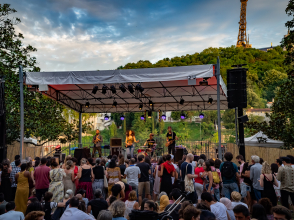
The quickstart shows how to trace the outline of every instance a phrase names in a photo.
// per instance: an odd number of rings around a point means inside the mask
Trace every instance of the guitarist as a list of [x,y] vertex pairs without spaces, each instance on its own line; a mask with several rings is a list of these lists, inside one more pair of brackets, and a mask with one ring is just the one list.
[[175,140],[178,140],[178,137],[177,137],[175,132],[173,132],[171,126],[168,127],[168,132],[166,136],[167,144],[166,144],[168,148],[168,153],[174,155],[175,155]]
[[92,153],[92,157],[95,158],[95,154],[97,150],[99,154],[99,157],[101,157],[101,143],[103,142],[102,135],[101,137],[99,129],[96,130],[96,134],[93,138],[93,142],[94,144]]

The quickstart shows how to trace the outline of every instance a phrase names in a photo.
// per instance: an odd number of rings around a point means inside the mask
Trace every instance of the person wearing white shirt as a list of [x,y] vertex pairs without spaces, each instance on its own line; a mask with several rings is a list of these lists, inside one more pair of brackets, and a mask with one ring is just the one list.
[[23,213],[18,211],[15,211],[15,203],[13,202],[8,202],[6,205],[6,213],[1,215],[0,216],[0,220],[23,220],[25,218]]
[[202,202],[203,202],[210,207],[211,211],[216,217],[217,220],[226,220],[230,219],[229,215],[227,211],[227,209],[225,205],[219,202],[214,202],[211,194],[207,192],[203,192],[201,196],[201,198]]
[[139,177],[140,179],[141,173],[140,168],[135,165],[135,160],[133,157],[130,161],[130,165],[125,169],[124,175],[124,179],[127,179],[127,183],[132,186],[132,189],[136,191],[137,191],[139,182]]
[[74,197],[70,199],[69,207],[63,214],[60,219],[61,220],[95,220],[92,216],[78,209],[79,201],[80,200],[76,197]]

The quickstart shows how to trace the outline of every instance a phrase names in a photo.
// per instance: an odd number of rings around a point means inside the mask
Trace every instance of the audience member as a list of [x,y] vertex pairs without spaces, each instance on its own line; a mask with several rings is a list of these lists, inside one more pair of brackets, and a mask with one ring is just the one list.
[[125,208],[125,203],[119,200],[118,200],[116,201],[115,201],[110,205],[109,210],[111,213],[113,217],[113,220],[126,220],[126,218],[124,218]]
[[263,198],[259,200],[259,204],[261,204],[265,209],[268,220],[273,220],[274,218],[272,212],[272,202],[267,198]]
[[166,162],[165,162],[159,167],[160,171],[159,177],[160,175],[161,179],[160,191],[165,191],[167,194],[168,195],[171,193],[173,185],[172,181],[172,177],[175,177],[177,180],[177,173],[175,169],[175,168],[171,162],[171,155],[170,154],[166,155]]
[[133,191],[134,189],[137,193],[138,191],[139,179],[141,175],[141,172],[139,167],[135,165],[135,159],[133,158],[131,159],[130,160],[130,165],[125,169],[124,174],[124,179],[127,179],[127,183],[132,187]]
[[219,220],[227,220],[229,215],[228,215],[226,206],[223,204],[222,203],[213,201],[213,199],[210,193],[206,192],[203,192],[201,196],[201,200],[210,207],[211,211],[216,217]]
[[58,207],[63,207],[66,205],[63,203],[57,203],[52,201],[53,195],[53,193],[51,192],[46,192],[44,198],[44,206],[43,204],[45,215],[44,219],[47,220],[51,220],[52,209],[53,210],[54,210]]
[[179,211],[181,207],[182,206],[177,204],[180,204],[180,201],[177,201],[179,197],[180,199],[181,193],[181,191],[179,189],[175,188],[176,189],[173,189],[170,195],[173,202],[172,204],[167,205],[164,211],[167,211],[172,205],[174,209],[175,205],[176,207],[172,213],[169,215],[173,217],[173,220],[178,220],[179,218]]
[[250,219],[255,220],[268,220],[267,217],[265,209],[261,204],[254,204],[252,207],[252,218]]
[[[186,156],[186,158],[185,162],[182,163],[180,173],[182,175],[180,175],[182,179],[180,180],[185,181],[185,180],[186,175],[189,180],[190,180],[194,179],[198,177],[198,175],[192,174],[192,166],[191,164],[194,159],[194,155],[190,153]],[[187,199],[192,201],[194,203],[196,202],[195,195],[196,195],[195,190],[193,185],[193,190],[194,191],[190,191],[190,195]],[[186,182],[185,185],[187,184]],[[192,183],[193,184],[193,180]]]
[[168,196],[164,195],[162,195],[160,199],[159,212],[163,212],[168,205],[170,204]]
[[231,220],[235,220],[233,209],[231,200],[227,199],[229,198],[224,197],[220,199],[220,202],[225,205],[227,209],[227,213],[229,214]]
[[0,216],[0,220],[23,220],[24,218],[24,214],[22,212],[16,211],[15,210],[16,206],[15,208],[15,203],[13,202],[8,202],[6,205],[6,213],[1,215]]
[[21,170],[21,161],[19,160],[13,161],[15,162],[15,166],[12,169],[12,170],[10,174],[11,184],[11,189],[12,193],[11,197],[14,198],[15,198],[17,187],[17,181],[16,183],[15,178],[16,174],[20,172]]
[[84,189],[86,193],[85,197],[89,200],[91,200],[93,197],[92,181],[93,173],[92,167],[89,165],[87,165],[87,160],[84,158],[81,159],[81,164],[80,168],[78,172],[78,176],[79,182],[78,186],[76,190]]
[[42,198],[48,190],[49,186],[49,176],[50,168],[46,166],[47,160],[46,158],[42,158],[41,161],[41,165],[35,168],[35,171],[33,175],[34,177],[36,193],[36,197],[37,197],[40,202]]
[[[27,206],[27,207],[25,215],[26,217],[30,212],[37,211],[44,211],[43,208],[43,207],[39,201],[31,203]],[[44,215],[45,217],[45,212]]]
[[145,198],[151,199],[150,193],[150,189],[149,174],[151,174],[150,165],[145,162],[144,161],[144,155],[139,155],[138,158],[139,163],[137,165],[140,169],[141,175],[139,179],[138,191],[139,199],[139,204],[141,204],[142,200],[142,196],[144,190],[145,192]]
[[2,193],[0,193],[0,215],[4,214],[5,212],[6,205],[7,203],[4,198],[4,194]]
[[136,190],[135,192],[134,190],[130,192],[128,200],[125,201],[125,206],[126,208],[124,217],[127,218],[129,214],[130,214],[133,209],[138,210],[139,210],[139,203],[135,200],[137,200]]
[[116,182],[121,181],[121,174],[120,169],[116,164],[116,159],[114,158],[112,158],[109,163],[108,166],[107,170],[108,186],[108,196],[109,194],[110,196],[112,187]]
[[238,205],[242,205],[246,207],[247,209],[248,207],[249,206],[245,203],[241,202],[241,200],[242,198],[240,193],[236,191],[235,191],[231,193],[232,204],[232,208],[233,208]]
[[184,209],[183,218],[185,220],[199,220],[200,218],[200,213],[202,212],[193,206],[188,206]]
[[157,212],[158,211],[158,207],[157,207],[156,203],[152,202],[154,201],[148,200],[144,203],[144,210],[147,211],[152,211]]
[[236,164],[232,162],[233,157],[232,153],[228,152],[227,151],[224,155],[224,158],[227,160],[221,164],[220,167],[221,174],[223,183],[223,193],[226,198],[230,199],[231,193],[234,191],[239,191],[238,182],[239,182],[238,177],[238,168]]
[[290,210],[284,207],[285,206],[278,205],[272,208],[273,215],[275,220],[288,220],[292,219],[292,216]]
[[203,179],[200,175],[200,173],[204,173],[204,171],[203,167],[204,161],[203,159],[199,159],[198,162],[197,167],[195,169],[195,175],[197,176],[194,180],[194,185],[195,189],[198,199],[198,204],[201,200],[201,195],[203,191]]
[[236,220],[250,220],[250,214],[248,208],[246,208],[246,207],[242,205],[238,205],[233,208],[234,215]]
[[44,212],[40,210],[41,211],[34,211],[30,212],[27,216],[26,214],[25,220],[43,220],[43,218],[45,214]]
[[98,190],[97,188],[94,195],[95,197],[96,198],[92,200],[88,203],[87,210],[88,213],[91,213],[91,210],[93,215],[96,219],[99,214],[101,210],[107,210],[108,206],[107,202],[104,199],[102,195],[102,190],[98,188]]
[[[102,166],[100,157],[96,159],[96,164],[93,168],[93,170],[94,178],[93,176],[94,182],[92,184],[93,192],[94,192],[98,189],[104,189],[104,177],[106,176],[106,172],[104,166]],[[102,198],[106,199],[105,198],[105,195],[104,190],[101,190],[102,194]]]
[[113,217],[110,211],[106,210],[102,210],[101,212],[100,210],[99,216],[98,214],[97,220],[112,220],[113,218]]
[[260,184],[260,178],[262,166],[260,163],[260,159],[258,156],[254,155],[250,157],[251,158],[253,166],[251,166],[250,171],[250,178],[252,182],[254,194],[255,194],[256,201],[258,202],[261,197],[263,189],[263,188]]

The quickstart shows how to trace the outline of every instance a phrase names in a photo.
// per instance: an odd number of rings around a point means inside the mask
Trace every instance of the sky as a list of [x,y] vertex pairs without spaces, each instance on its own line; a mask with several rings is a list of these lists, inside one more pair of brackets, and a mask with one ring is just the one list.
[[[32,45],[39,50],[31,55],[36,57],[41,71],[70,71],[115,69],[130,62],[136,62],[140,60],[148,60],[153,63],[164,58],[193,54],[209,47],[229,47],[236,44],[238,32],[240,15],[240,0],[234,0],[106,0],[0,0],[0,4],[8,3],[18,11],[12,16],[20,18],[22,22],[16,26],[16,31],[24,34],[24,45]],[[280,43],[287,30],[284,24],[289,19],[285,13],[288,0],[249,0],[247,7],[247,33],[250,37],[250,44],[256,48],[269,47],[272,41],[274,46]]]

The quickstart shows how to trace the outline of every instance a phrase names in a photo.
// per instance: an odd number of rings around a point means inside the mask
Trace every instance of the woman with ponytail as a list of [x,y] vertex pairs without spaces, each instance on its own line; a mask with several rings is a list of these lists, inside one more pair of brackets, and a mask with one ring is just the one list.
[[74,193],[75,191],[75,187],[76,189],[74,181],[75,181],[73,166],[73,161],[71,160],[67,160],[67,161],[65,165],[65,169],[64,171],[66,175],[63,180],[64,188],[64,190],[65,194],[69,189],[73,191]]

